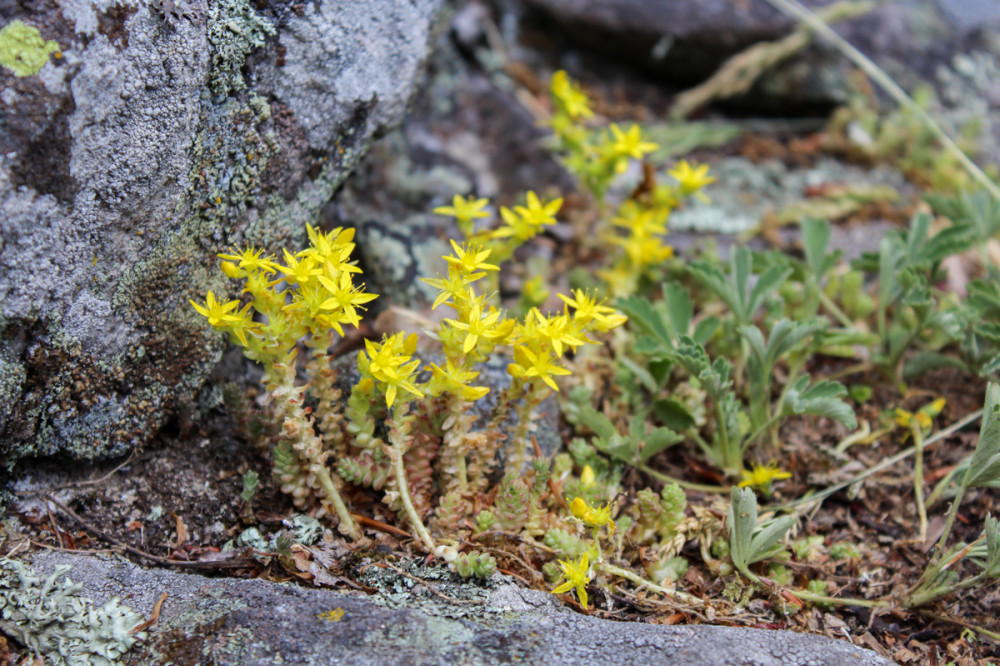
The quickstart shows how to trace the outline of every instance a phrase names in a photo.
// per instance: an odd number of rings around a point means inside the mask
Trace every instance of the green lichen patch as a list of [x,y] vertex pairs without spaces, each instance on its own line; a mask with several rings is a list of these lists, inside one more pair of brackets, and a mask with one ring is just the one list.
[[55,41],[43,39],[40,32],[36,27],[28,25],[19,20],[15,20],[4,27],[0,32],[0,65],[12,71],[16,77],[24,77],[37,74],[48,61],[51,55],[60,53],[60,45]]
[[2,557],[0,561],[0,626],[6,634],[14,636],[37,656],[44,657],[45,663],[57,665],[91,664],[95,666],[112,666],[136,641],[146,638],[145,632],[130,633],[145,620],[142,616],[121,604],[116,596],[100,607],[79,593],[83,586],[73,583],[65,577],[71,567],[64,565],[56,567],[53,573],[43,578],[19,561]]
[[241,91],[247,88],[241,71],[248,55],[255,49],[264,46],[266,38],[275,34],[277,29],[272,24],[255,12],[247,0],[222,0],[217,2],[210,3],[208,13],[208,38],[213,50],[211,79],[209,85],[214,95],[225,96],[232,91]]

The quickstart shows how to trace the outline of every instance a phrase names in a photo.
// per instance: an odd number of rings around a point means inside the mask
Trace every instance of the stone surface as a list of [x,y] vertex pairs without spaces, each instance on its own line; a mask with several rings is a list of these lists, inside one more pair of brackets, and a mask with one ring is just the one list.
[[[758,41],[777,39],[787,34],[795,24],[764,0],[675,0],[667,3],[653,0],[524,0],[527,7],[557,23],[561,32],[582,45],[629,60],[664,77],[665,84],[687,87],[711,75],[726,58]],[[1000,27],[1000,0],[907,0],[885,4],[863,16],[837,24],[834,28],[847,40],[881,65],[907,89],[924,81],[934,82],[939,66],[951,67],[954,54],[996,49],[996,36]],[[825,105],[844,102],[853,66],[839,52],[825,44],[814,44],[802,55],[765,76],[743,103],[780,105],[787,114],[788,104]],[[815,9],[831,4],[830,0],[804,0],[802,4]]]
[[[398,590],[394,593],[373,597],[252,580],[210,578],[164,570],[148,570],[129,562],[51,552],[37,555],[32,564],[43,575],[60,563],[74,566],[68,575],[94,603],[101,604],[116,596],[126,605],[148,617],[163,592],[169,594],[157,622],[148,631],[149,639],[126,654],[125,663],[225,664],[244,665],[283,663],[308,664],[578,664],[669,663],[675,666],[881,666],[892,663],[850,643],[813,635],[732,627],[655,625],[617,622],[584,616],[567,609],[548,593],[520,589],[497,575],[481,587],[464,584],[463,605],[451,604],[431,595],[421,585],[370,565],[384,579],[378,585]],[[458,587],[451,576],[436,567],[422,571],[441,590],[455,596]]]
[[64,452],[78,458],[114,455],[146,440],[177,404],[188,400],[218,359],[221,342],[187,304],[209,289],[226,292],[214,255],[232,244],[296,245],[372,139],[399,120],[419,77],[441,0],[285,3],[252,3],[247,0],[99,0],[93,4],[64,0],[0,4],[0,28],[20,19],[61,48],[35,75],[16,77],[13,69],[0,66],[0,443],[0,461]]

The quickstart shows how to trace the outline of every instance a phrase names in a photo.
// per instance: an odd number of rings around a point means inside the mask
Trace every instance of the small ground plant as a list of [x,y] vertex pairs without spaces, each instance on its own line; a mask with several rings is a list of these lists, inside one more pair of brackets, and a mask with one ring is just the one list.
[[[424,279],[436,292],[432,307],[448,311],[424,337],[434,351],[417,353],[418,335],[400,332],[365,341],[354,362],[359,378],[345,395],[333,370],[331,348],[376,297],[358,283],[363,271],[352,261],[353,231],[307,229],[310,247],[275,258],[254,247],[222,254],[222,272],[241,283],[241,297],[226,301],[209,292],[194,308],[262,366],[273,428],[257,427],[269,444],[276,482],[300,507],[326,514],[358,545],[366,540],[349,500],[363,488],[377,495],[424,552],[445,560],[460,576],[489,576],[511,560],[556,594],[573,593],[582,608],[612,605],[628,580],[632,604],[650,603],[651,593],[688,612],[714,606],[705,579],[683,582],[693,563],[726,583],[724,595],[741,608],[759,591],[786,614],[809,604],[923,608],[943,596],[1000,578],[1000,527],[987,515],[981,538],[950,543],[961,502],[972,489],[1000,487],[1000,388],[990,383],[975,451],[926,492],[925,451],[944,436],[932,428],[947,406],[943,396],[924,396],[916,408],[908,385],[942,366],[990,379],[1000,366],[1000,287],[988,257],[962,300],[944,287],[947,264],[1000,233],[1000,209],[984,193],[930,198],[946,225],[923,211],[882,240],[878,250],[847,265],[831,247],[832,226],[824,220],[802,220],[799,255],[737,247],[726,257],[677,257],[665,238],[671,212],[702,198],[714,179],[706,166],[681,161],[667,168],[643,162],[656,148],[639,126],[599,122],[583,89],[559,71],[550,83],[553,150],[578,181],[586,203],[563,212],[563,199],[529,191],[510,208],[461,193],[434,211],[453,220],[458,231],[437,275]],[[913,457],[915,542],[927,542],[929,509],[945,495],[953,500],[920,579],[905,589],[858,598],[832,593],[827,580],[795,574],[824,560],[852,562],[861,555],[854,545],[796,533],[825,498],[876,473],[862,472],[820,490],[805,482],[787,438],[805,423],[820,423],[836,437],[809,454],[831,464],[880,439],[913,446],[883,463],[887,466]],[[597,237],[607,250],[589,276],[545,307],[548,279],[509,310],[500,302],[498,276],[520,247],[556,224],[558,217],[584,236],[566,245],[592,252]],[[557,393],[573,436],[565,450],[545,458],[532,437],[543,402]],[[506,358],[505,385],[488,387],[480,376],[490,358]],[[868,407],[876,380],[895,406],[873,417]],[[251,502],[258,479],[246,477],[244,501]],[[784,489],[794,482],[802,496],[789,498]],[[495,390],[494,408],[480,407]]]

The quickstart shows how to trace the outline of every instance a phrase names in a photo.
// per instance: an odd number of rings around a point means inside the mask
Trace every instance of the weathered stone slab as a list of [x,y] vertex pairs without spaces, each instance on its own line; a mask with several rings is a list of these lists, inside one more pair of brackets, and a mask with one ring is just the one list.
[[126,663],[148,663],[261,665],[279,663],[312,664],[549,664],[582,665],[667,663],[678,666],[879,666],[891,663],[869,651],[844,642],[810,634],[710,626],[671,626],[618,622],[584,616],[566,609],[551,595],[499,582],[480,588],[466,586],[466,605],[449,605],[406,578],[399,578],[399,587],[408,593],[369,597],[264,581],[209,578],[163,570],[148,570],[126,561],[44,552],[33,559],[39,575],[61,564],[73,564],[69,577],[98,605],[117,595],[125,605],[147,616],[163,592],[170,594],[155,625],[148,630],[149,639],[126,654]]

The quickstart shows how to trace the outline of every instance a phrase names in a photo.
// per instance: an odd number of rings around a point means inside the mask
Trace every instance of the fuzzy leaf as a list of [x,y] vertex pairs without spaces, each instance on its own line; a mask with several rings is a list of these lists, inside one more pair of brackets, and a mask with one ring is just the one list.
[[687,290],[678,283],[665,283],[663,287],[663,299],[669,319],[669,323],[675,338],[680,336],[687,335],[694,312],[694,305]]
[[579,422],[594,432],[600,440],[609,441],[617,434],[615,427],[608,417],[589,406],[584,406],[579,409],[578,414]]
[[743,321],[744,316],[743,302],[736,289],[727,279],[725,275],[716,265],[703,261],[695,261],[688,264],[688,272],[701,282],[723,300],[739,321]]
[[1000,487],[1000,384],[990,383],[987,389],[980,435],[967,472],[963,481],[963,486],[967,488],[984,487]]
[[683,431],[695,426],[695,421],[689,412],[680,402],[670,399],[661,399],[653,403],[652,410],[665,426],[675,431]]
[[645,436],[644,444],[638,452],[643,464],[658,453],[680,442],[685,438],[669,428],[660,427],[653,430]]
[[856,415],[850,405],[842,399],[847,393],[847,389],[839,382],[827,380],[822,380],[807,388],[809,377],[803,376],[788,390],[785,405],[785,415],[797,414],[801,415],[806,414],[822,416],[835,420],[852,430],[857,427]]
[[930,350],[924,350],[916,353],[905,362],[902,373],[903,379],[909,381],[930,371],[944,367],[950,367],[968,370],[967,364],[953,356]]
[[[673,338],[661,315],[649,300],[635,296],[631,296],[617,300],[617,307],[628,317],[630,322],[651,337],[655,348],[648,345],[644,349],[656,349],[662,353],[667,352],[673,348]],[[641,353],[650,353],[646,350]]]
[[809,218],[802,221],[802,241],[807,266],[817,281],[821,280],[826,273],[831,270],[838,260],[840,255],[839,251],[830,254],[826,253],[832,230],[830,223],[824,220]]
[[751,318],[758,308],[764,303],[765,299],[785,281],[792,273],[794,269],[787,267],[773,266],[760,276],[750,293],[746,308],[747,319]]
[[748,488],[734,488],[732,490],[728,521],[730,532],[730,556],[736,568],[750,577],[755,578],[748,570],[749,565],[772,557],[782,550],[778,542],[795,523],[796,519],[793,515],[774,518],[759,526],[756,524],[758,513],[756,495]]

